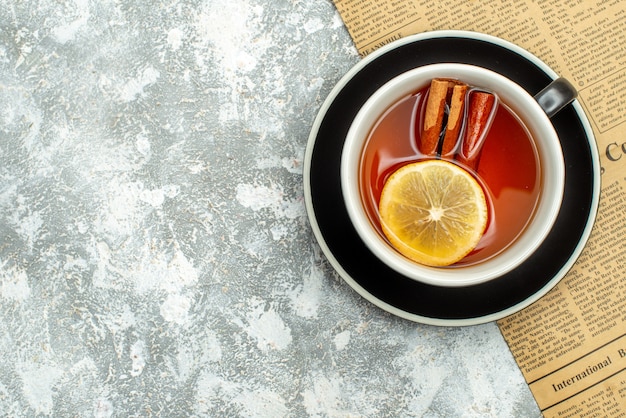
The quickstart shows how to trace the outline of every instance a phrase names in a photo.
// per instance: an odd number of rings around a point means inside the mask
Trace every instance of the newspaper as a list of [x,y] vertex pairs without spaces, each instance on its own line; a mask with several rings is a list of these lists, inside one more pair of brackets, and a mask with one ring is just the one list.
[[539,301],[518,313],[497,322],[545,418],[546,417],[626,417],[626,215],[626,94],[626,10],[626,0],[598,0],[591,2],[580,0],[519,0],[511,3],[498,0],[443,0],[435,2],[426,0],[333,0],[361,56],[365,56],[381,46],[410,34],[439,29],[471,30],[500,37],[527,49],[579,88],[579,99],[592,124],[601,156],[602,184],[599,214],[588,244],[574,267],[556,287]]

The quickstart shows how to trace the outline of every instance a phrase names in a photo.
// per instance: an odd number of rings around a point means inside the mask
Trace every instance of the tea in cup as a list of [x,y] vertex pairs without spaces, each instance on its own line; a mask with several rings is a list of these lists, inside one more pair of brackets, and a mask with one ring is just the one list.
[[[348,214],[358,234],[374,255],[394,270],[412,279],[438,286],[468,286],[498,278],[523,263],[541,244],[550,231],[561,207],[565,178],[565,169],[560,141],[548,117],[575,98],[575,91],[568,83],[561,81],[554,82],[535,97],[511,80],[488,69],[470,65],[449,63],[423,66],[399,75],[378,89],[362,107],[352,123],[345,142],[341,163],[341,187]],[[403,238],[394,239],[395,233],[387,222],[388,205],[401,176],[411,174],[423,180],[422,168],[440,166],[457,174],[465,173],[470,190],[479,190],[483,193],[485,217],[472,218],[468,225],[480,233],[467,253],[447,266],[429,262],[412,256],[412,243],[406,250]],[[455,189],[451,197],[459,199],[461,189]],[[424,220],[402,219],[403,223],[418,223]],[[434,102],[440,113],[435,117],[432,109]]]

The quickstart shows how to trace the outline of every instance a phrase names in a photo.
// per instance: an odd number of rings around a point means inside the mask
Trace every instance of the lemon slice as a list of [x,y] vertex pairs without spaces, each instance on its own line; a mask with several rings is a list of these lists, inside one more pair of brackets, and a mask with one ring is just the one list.
[[431,266],[444,266],[453,264],[463,258],[475,248],[484,233],[488,217],[487,203],[481,186],[472,175],[462,168],[450,162],[439,160],[426,160],[403,166],[391,175],[383,187],[379,207],[382,229],[391,244],[403,255],[416,262]]

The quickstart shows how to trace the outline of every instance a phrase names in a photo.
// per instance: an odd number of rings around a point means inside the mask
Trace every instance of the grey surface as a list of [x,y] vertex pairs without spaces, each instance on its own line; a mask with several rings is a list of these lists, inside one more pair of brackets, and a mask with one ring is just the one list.
[[440,328],[412,323],[387,314],[361,298],[336,275],[320,251],[309,226],[303,202],[302,162],[308,133],[318,109],[334,84],[359,58],[331,1],[261,0],[226,0],[147,2],[46,0],[20,2],[0,0],[0,410],[3,416],[31,416],[410,417],[539,417],[538,409],[495,324],[461,328]]

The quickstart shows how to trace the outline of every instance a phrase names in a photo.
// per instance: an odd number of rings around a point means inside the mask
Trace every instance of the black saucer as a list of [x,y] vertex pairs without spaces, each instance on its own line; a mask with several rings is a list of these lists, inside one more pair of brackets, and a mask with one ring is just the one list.
[[580,254],[590,234],[597,209],[600,189],[599,162],[595,141],[588,121],[579,103],[574,102],[551,119],[561,140],[566,166],[566,179],[564,201],[553,230],[538,250],[522,265],[498,279],[470,287],[454,288],[431,286],[409,279],[389,268],[377,259],[363,243],[352,226],[343,201],[340,180],[340,163],[343,144],[352,120],[366,100],[381,86],[396,76],[413,68],[433,63],[452,62],[478,65],[498,72],[517,82],[533,95],[538,92],[557,76],[548,66],[524,50],[500,39],[472,32],[440,31],[411,36],[384,47],[359,62],[333,89],[319,113],[310,136],[305,159],[305,197],[310,221],[319,244],[333,266],[348,284],[364,297],[386,311],[417,322],[439,325],[469,325],[492,321],[511,314],[527,306],[548,292],[566,274]]

